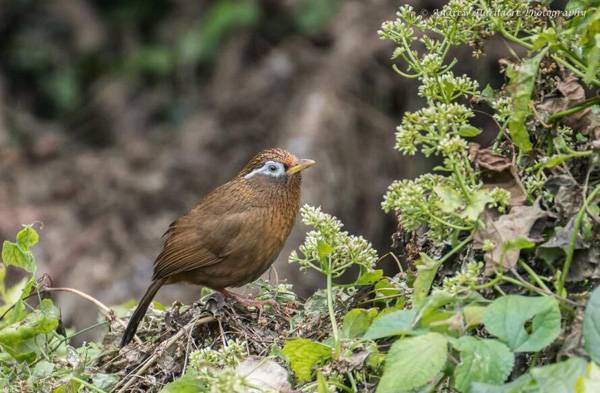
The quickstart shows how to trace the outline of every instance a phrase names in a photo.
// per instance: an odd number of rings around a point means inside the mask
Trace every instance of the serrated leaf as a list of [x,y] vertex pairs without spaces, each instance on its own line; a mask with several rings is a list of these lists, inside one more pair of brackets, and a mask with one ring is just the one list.
[[363,335],[367,330],[376,316],[378,312],[376,308],[373,308],[368,310],[364,309],[351,309],[344,317],[342,325],[341,334],[341,338],[355,338]]
[[313,376],[313,368],[318,365],[322,364],[331,358],[332,349],[326,345],[303,338],[299,338],[293,340],[287,341],[282,352],[288,360],[291,368],[300,383],[308,382],[312,380]]
[[600,363],[600,287],[597,287],[592,293],[586,306],[583,322],[583,329],[584,345],[586,350],[594,362]]
[[415,323],[416,314],[415,310],[399,310],[384,314],[374,320],[364,336],[363,339],[375,339],[397,335],[403,335],[412,334],[414,321]]
[[18,232],[16,238],[17,242],[23,249],[27,250],[31,247],[37,244],[39,240],[39,236],[36,230],[31,226],[26,226]]
[[[516,295],[507,295],[497,299],[488,306],[484,314],[484,325],[489,332],[503,341],[515,352],[536,352],[552,343],[560,333],[560,311],[557,301],[550,297],[528,297]],[[525,324],[532,319],[530,334],[525,328]]]
[[384,371],[376,391],[378,393],[397,393],[414,389],[422,386],[435,379],[445,366],[447,359],[447,340],[443,335],[436,333],[428,333],[424,335],[397,340],[391,347],[386,357]]
[[480,339],[468,336],[463,336],[454,342],[454,346],[460,353],[461,362],[457,366],[454,371],[454,387],[461,392],[469,392],[471,384],[475,382],[494,384],[503,384],[511,372],[514,364],[514,356],[507,346],[497,340],[489,339]]

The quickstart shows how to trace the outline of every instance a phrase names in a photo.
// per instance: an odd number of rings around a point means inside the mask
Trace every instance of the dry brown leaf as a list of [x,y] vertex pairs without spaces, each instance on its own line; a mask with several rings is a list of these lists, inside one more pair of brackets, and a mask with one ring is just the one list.
[[517,169],[509,159],[501,155],[497,154],[486,148],[481,149],[478,144],[473,143],[469,147],[469,157],[473,163],[481,169],[481,177],[484,184],[484,189],[492,190],[494,188],[501,188],[510,192],[511,198],[509,205],[511,207],[523,205],[526,201],[526,193],[518,175]]
[[[584,89],[578,82],[578,78],[570,74],[557,84],[557,89],[561,97],[548,98],[538,106],[538,111],[547,118],[558,112],[563,111],[585,100],[586,98]],[[576,132],[580,132],[586,135],[590,135],[592,140],[600,139],[600,114],[594,113],[591,108],[587,108],[561,119],[562,123],[570,127]]]
[[493,243],[493,248],[485,253],[484,258],[486,263],[485,274],[491,274],[500,266],[506,271],[512,269],[518,262],[520,251],[511,249],[507,251],[503,255],[503,246],[507,241],[514,240],[521,237],[528,238],[532,228],[536,222],[540,219],[548,216],[548,213],[540,208],[538,202],[533,206],[516,206],[511,209],[510,213],[499,216],[494,210],[486,209],[482,215],[482,219],[485,227],[476,231],[474,235],[474,247],[478,249],[482,249],[485,241],[488,240]]

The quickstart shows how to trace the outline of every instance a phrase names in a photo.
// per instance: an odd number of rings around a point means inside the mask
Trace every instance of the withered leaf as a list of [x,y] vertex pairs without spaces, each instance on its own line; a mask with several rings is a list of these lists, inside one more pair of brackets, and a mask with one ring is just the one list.
[[[538,111],[547,119],[554,114],[565,110],[585,100],[585,91],[582,85],[578,83],[578,78],[570,74],[557,84],[557,89],[561,96],[548,98],[538,106]],[[565,124],[570,127],[576,132],[580,132],[586,135],[589,135],[592,140],[600,139],[600,113],[595,113],[590,107],[568,116],[560,120]]]
[[532,206],[516,206],[511,209],[510,213],[498,216],[492,209],[486,209],[483,214],[482,219],[485,227],[476,231],[474,235],[474,248],[482,249],[485,241],[488,240],[493,243],[493,248],[485,253],[484,258],[486,264],[485,273],[490,274],[500,267],[505,271],[512,269],[517,264],[521,250],[512,248],[505,250],[505,244],[519,238],[528,238],[532,228],[536,222],[540,219],[548,216],[548,213],[540,208],[538,203]]
[[490,191],[495,188],[501,188],[510,192],[511,196],[509,206],[513,207],[523,205],[526,201],[526,193],[519,177],[518,172],[512,161],[505,157],[494,152],[487,148],[480,148],[478,144],[472,143],[469,147],[469,157],[473,163],[481,169],[481,177],[484,184],[483,188]]
[[544,186],[548,191],[554,195],[554,206],[559,215],[563,217],[571,217],[579,211],[582,201],[582,194],[579,186],[572,177],[564,175],[551,176],[546,182]]
[[[573,233],[576,216],[572,216],[564,227],[557,229],[555,235],[547,241],[539,246],[542,248],[558,248],[562,249],[566,251],[569,246],[571,241],[571,237]],[[583,249],[589,247],[583,240],[579,235],[576,238],[575,249]]]

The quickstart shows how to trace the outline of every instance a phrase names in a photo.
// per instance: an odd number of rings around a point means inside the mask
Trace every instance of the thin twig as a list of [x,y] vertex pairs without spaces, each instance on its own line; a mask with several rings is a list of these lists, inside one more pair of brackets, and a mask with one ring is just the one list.
[[[180,337],[186,334],[194,328],[195,326],[209,323],[216,320],[216,318],[212,316],[207,316],[199,319],[195,318],[174,335],[164,342],[159,345],[154,352],[141,366],[135,373],[136,374],[130,373],[131,377],[127,380],[127,376],[112,390],[118,393],[123,393],[128,391],[128,390],[134,382],[136,378],[140,377],[158,360],[160,356],[176,342],[178,341]],[[125,379],[127,381],[117,392],[116,389]]]
[[[114,311],[97,299],[90,295],[77,289],[65,287],[46,287],[41,291],[52,292],[66,292],[75,294],[88,301],[96,305],[105,315],[109,320],[113,320],[115,321],[124,328],[126,328],[127,324],[115,315]],[[143,343],[140,338],[134,335],[135,342],[141,345]]]

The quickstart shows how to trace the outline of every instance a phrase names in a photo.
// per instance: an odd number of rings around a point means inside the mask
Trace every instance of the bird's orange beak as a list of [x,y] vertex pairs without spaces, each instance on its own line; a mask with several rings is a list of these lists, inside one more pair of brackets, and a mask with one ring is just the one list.
[[297,164],[289,168],[286,172],[287,175],[291,175],[299,172],[317,163],[313,160],[307,159],[300,159]]

